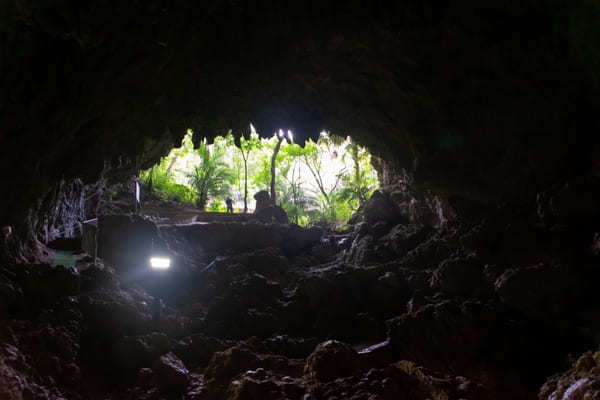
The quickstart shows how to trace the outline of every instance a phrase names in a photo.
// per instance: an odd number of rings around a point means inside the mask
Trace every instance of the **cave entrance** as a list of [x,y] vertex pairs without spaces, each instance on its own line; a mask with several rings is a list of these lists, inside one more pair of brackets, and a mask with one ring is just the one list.
[[[195,149],[192,140],[192,131],[188,130],[179,147],[173,149],[154,166],[139,173],[142,179],[147,200],[144,206],[144,213],[158,212],[158,208],[169,204],[181,207],[191,213],[193,209],[216,213],[227,213],[229,198],[234,214],[251,214],[257,205],[253,195],[262,190],[275,194],[275,203],[283,208],[291,221],[302,226],[313,225],[327,225],[339,228],[344,226],[352,214],[367,200],[378,185],[377,173],[371,163],[371,154],[349,137],[342,137],[322,131],[317,141],[309,140],[302,146],[294,142],[292,132],[280,130],[269,138],[260,138],[253,128],[248,138],[242,137],[238,146],[231,132],[223,136],[217,136],[211,144],[204,140]],[[271,182],[273,173],[275,178],[273,186]]]

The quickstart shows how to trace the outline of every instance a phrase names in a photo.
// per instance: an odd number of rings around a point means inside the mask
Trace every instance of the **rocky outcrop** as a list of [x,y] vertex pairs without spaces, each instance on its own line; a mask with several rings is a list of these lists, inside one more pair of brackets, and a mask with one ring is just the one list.
[[[105,258],[95,266],[85,262],[76,270],[37,265],[8,266],[0,268],[0,342],[5,355],[0,364],[0,377],[5,397],[18,399],[33,393],[45,397],[155,399],[181,396],[193,399],[293,398],[342,396],[352,398],[417,398],[528,399],[540,392],[543,399],[594,390],[594,366],[557,375],[567,355],[593,346],[598,336],[595,263],[594,232],[588,228],[584,242],[572,238],[569,227],[541,223],[534,202],[519,223],[508,222],[504,216],[511,211],[508,207],[473,223],[422,224],[423,219],[409,217],[395,224],[358,222],[344,235],[325,234],[319,229],[303,229],[294,225],[230,222],[158,227],[137,217],[118,215],[100,222],[119,234],[122,244],[104,236],[103,243],[111,243],[116,262],[134,256],[135,241],[128,244],[127,238],[139,234],[141,252],[151,240],[157,240],[172,253],[175,267],[160,275],[128,274]],[[522,244],[523,239],[536,244],[532,249]]]
[[328,341],[319,344],[315,350],[307,359],[304,371],[305,376],[309,379],[324,382],[328,382],[343,377],[355,375],[359,372],[360,365],[358,353],[348,345],[337,341]]
[[600,366],[600,353],[586,352],[580,358],[573,362],[572,368],[563,373],[557,374],[549,378],[544,384],[540,390],[538,398],[541,400],[562,399],[567,400],[592,399],[596,399],[600,398],[599,378]]
[[272,247],[280,247],[286,254],[293,255],[306,250],[319,243],[323,231],[319,227],[303,228],[293,224],[263,223],[256,221],[251,221],[244,223],[204,223],[175,226],[164,226],[161,230],[172,248],[183,253],[192,251],[197,255],[222,253],[227,251],[236,253]]
[[271,206],[273,202],[272,202],[270,194],[266,190],[262,190],[258,192],[253,196],[256,201],[255,209],[254,213],[258,213],[262,211],[262,210]]
[[124,215],[108,215],[106,216],[101,216],[98,221],[98,256],[104,259],[112,264],[122,268],[130,268],[142,264],[146,264],[153,250],[157,251],[165,247],[163,242],[159,237],[157,228],[155,224],[138,216]]

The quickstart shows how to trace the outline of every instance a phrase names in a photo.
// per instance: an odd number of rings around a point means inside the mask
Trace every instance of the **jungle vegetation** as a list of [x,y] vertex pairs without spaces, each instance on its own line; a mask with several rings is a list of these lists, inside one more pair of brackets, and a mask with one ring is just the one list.
[[253,195],[260,190],[267,190],[280,206],[286,210],[291,221],[303,225],[319,224],[323,225],[344,224],[350,217],[369,197],[378,184],[377,175],[371,163],[371,157],[367,150],[348,137],[344,138],[323,132],[316,142],[308,140],[303,147],[293,141],[292,133],[280,131],[268,139],[260,138],[254,131],[246,137],[241,137],[237,147],[231,133],[216,138],[211,145],[204,140],[195,150],[192,141],[192,133],[189,129],[179,148],[174,149],[155,166],[140,173],[148,189],[161,199],[197,207],[203,210],[225,212],[225,197],[233,198],[235,212],[252,212],[255,204]]

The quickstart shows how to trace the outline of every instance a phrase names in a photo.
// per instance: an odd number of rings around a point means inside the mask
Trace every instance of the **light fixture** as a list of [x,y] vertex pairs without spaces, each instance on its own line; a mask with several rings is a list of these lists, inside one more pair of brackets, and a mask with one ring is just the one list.
[[289,142],[293,142],[293,134],[291,130],[288,130],[287,132],[289,140],[291,141]]
[[171,262],[170,258],[164,257],[151,257],[150,260],[150,266],[155,269],[168,269],[170,266]]

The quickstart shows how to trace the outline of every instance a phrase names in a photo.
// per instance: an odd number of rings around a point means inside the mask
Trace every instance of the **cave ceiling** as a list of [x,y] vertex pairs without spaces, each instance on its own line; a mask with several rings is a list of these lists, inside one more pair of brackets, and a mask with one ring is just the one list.
[[4,0],[0,13],[0,117],[2,158],[3,220],[20,215],[17,211],[57,180],[80,177],[91,182],[108,169],[148,167],[180,140],[188,127],[196,132],[196,140],[228,132],[244,133],[251,121],[264,137],[279,128],[292,129],[299,141],[316,136],[322,130],[351,135],[387,161],[410,172],[419,183],[442,194],[458,195],[484,203],[494,203],[591,168],[598,126],[598,68],[600,64],[600,6],[598,1],[431,1],[344,1],[148,1],[144,2]]

